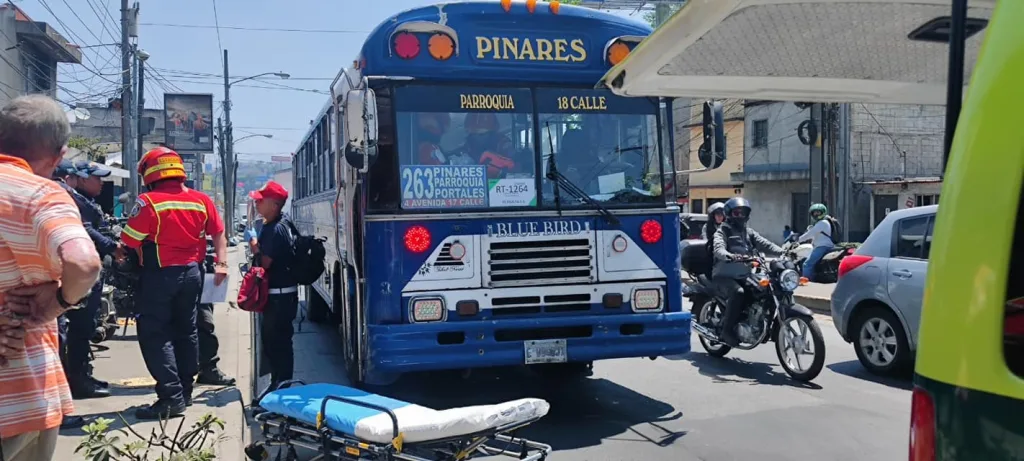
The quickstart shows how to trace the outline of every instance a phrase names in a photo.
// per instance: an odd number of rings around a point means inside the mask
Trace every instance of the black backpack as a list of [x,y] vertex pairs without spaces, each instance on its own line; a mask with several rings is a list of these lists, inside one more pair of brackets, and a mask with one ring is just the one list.
[[316,282],[325,271],[325,261],[326,251],[324,245],[326,239],[302,235],[290,220],[286,220],[287,224],[293,235],[292,244],[293,262],[290,268],[293,276],[300,285],[310,285]]
[[834,217],[830,216],[826,216],[825,219],[829,222],[830,226],[830,234],[829,238],[832,240],[833,244],[838,244],[838,239],[842,239],[842,228],[840,223]]

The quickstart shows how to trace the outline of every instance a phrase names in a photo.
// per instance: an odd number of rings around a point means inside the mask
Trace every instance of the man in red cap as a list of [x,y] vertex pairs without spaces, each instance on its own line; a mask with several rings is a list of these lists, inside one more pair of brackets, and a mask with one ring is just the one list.
[[263,349],[267,356],[271,371],[271,390],[282,382],[292,379],[294,364],[292,337],[294,333],[292,324],[297,314],[298,300],[298,284],[291,270],[294,258],[292,251],[292,245],[297,232],[287,216],[282,213],[282,209],[289,197],[288,191],[280,184],[274,181],[268,181],[261,189],[250,192],[249,196],[254,200],[257,210],[264,219],[264,224],[259,234],[255,261],[266,270],[269,289],[268,302],[264,309],[260,335]]

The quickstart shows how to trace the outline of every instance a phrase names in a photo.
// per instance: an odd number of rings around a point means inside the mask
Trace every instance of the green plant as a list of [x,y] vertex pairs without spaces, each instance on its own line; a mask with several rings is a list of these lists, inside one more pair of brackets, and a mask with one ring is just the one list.
[[[216,460],[213,446],[220,437],[214,435],[219,431],[223,431],[225,422],[211,414],[206,414],[193,424],[189,430],[182,433],[186,418],[181,419],[172,437],[167,435],[167,419],[160,419],[158,428],[153,429],[148,438],[135,431],[119,412],[117,416],[125,427],[111,433],[110,429],[114,419],[100,418],[82,429],[87,433],[75,451],[91,461],[210,461]],[[136,440],[128,442],[122,439],[130,440],[133,436]]]
[[88,138],[81,136],[72,136],[68,142],[68,147],[77,149],[86,153],[90,161],[99,162],[103,162],[107,153],[105,148],[97,145],[101,141],[97,138]]

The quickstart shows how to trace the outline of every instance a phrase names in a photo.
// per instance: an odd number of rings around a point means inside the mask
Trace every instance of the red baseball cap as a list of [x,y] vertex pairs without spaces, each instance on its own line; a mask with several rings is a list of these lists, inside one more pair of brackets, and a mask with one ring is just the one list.
[[280,184],[271,180],[258,190],[249,192],[250,199],[259,200],[267,199],[285,201],[288,199],[289,195],[288,191]]

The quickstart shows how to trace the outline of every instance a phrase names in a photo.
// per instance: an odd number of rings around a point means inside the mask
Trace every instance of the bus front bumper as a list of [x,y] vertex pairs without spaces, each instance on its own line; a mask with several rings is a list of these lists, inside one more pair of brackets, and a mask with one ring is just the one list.
[[690,352],[690,334],[691,314],[687,312],[614,315],[596,315],[576,317],[505,319],[494,321],[465,321],[369,326],[369,371],[388,373],[520,365],[525,363],[525,341],[532,340],[565,339],[567,362],[582,362],[618,358],[672,356]]

